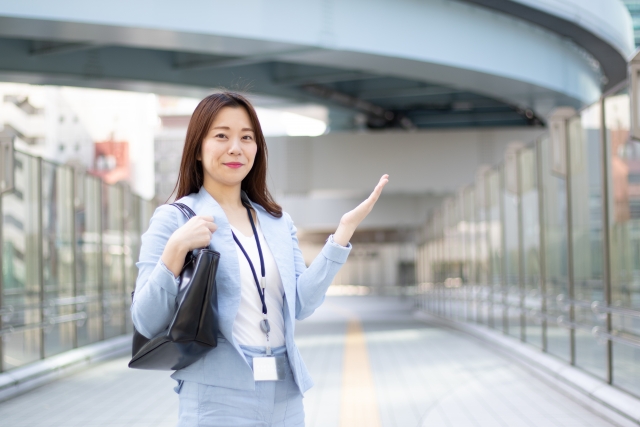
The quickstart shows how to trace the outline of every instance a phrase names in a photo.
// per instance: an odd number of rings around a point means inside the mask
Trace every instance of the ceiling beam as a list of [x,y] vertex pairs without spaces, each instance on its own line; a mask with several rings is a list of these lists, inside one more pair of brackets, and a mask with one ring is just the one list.
[[344,107],[362,112],[368,116],[369,124],[373,127],[392,127],[396,124],[405,129],[414,129],[415,125],[407,116],[399,116],[392,111],[380,106],[345,93],[323,86],[314,84],[310,84],[300,87],[306,92],[316,97],[333,102]]
[[202,60],[179,62],[174,63],[173,68],[177,70],[185,70],[208,69],[217,68],[236,67],[256,64],[275,60],[284,56],[294,55],[302,53],[306,53],[319,50],[319,48],[299,48],[290,50],[275,52],[269,52],[262,54],[251,55],[247,56],[227,59],[220,59]]
[[65,43],[41,41],[37,41],[32,41],[29,51],[29,56],[43,56],[70,53],[89,50],[104,46],[98,44],[81,42]]
[[433,96],[451,95],[460,93],[460,91],[450,88],[434,86],[428,87],[413,87],[397,89],[389,88],[368,90],[357,93],[359,98],[366,99],[374,99],[395,98],[410,97]]
[[381,76],[372,74],[368,74],[360,72],[347,71],[345,72],[324,73],[312,75],[298,75],[280,76],[273,79],[274,84],[285,86],[299,86],[311,84],[326,84],[343,82],[348,81],[358,81],[381,78]]

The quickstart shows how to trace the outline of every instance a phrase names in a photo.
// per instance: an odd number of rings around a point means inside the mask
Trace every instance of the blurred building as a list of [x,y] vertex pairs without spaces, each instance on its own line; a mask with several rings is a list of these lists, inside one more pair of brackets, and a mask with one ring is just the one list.
[[188,125],[190,119],[190,115],[160,115],[161,127],[154,137],[154,155],[155,177],[155,198],[162,204],[171,197],[176,184]]
[[130,176],[129,142],[125,141],[116,141],[115,140],[95,142],[94,146],[95,152],[92,172],[105,180],[109,184],[125,181],[129,181]]
[[76,112],[65,99],[60,87],[26,85],[20,84],[0,84],[0,123],[1,127],[0,135],[7,137],[14,138],[16,147],[24,151],[58,163],[68,164],[83,168],[91,168],[93,161],[93,142],[89,133]]

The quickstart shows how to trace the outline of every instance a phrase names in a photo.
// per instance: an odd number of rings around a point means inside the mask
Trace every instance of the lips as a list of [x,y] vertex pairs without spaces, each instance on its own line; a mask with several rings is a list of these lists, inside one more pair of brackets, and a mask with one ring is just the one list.
[[243,164],[238,162],[230,162],[228,163],[223,163],[224,165],[234,169],[239,168],[242,166],[243,166]]

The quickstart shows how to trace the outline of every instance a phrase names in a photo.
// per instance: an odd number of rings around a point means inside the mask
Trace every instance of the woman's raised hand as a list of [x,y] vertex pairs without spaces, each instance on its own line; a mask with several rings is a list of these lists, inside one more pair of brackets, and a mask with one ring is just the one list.
[[194,216],[172,234],[166,245],[161,258],[166,267],[177,277],[182,269],[185,257],[187,253],[195,249],[206,247],[210,244],[211,235],[218,229],[212,216]]
[[389,180],[389,175],[385,174],[380,179],[370,196],[354,209],[344,214],[341,219],[338,228],[334,234],[333,238],[335,242],[343,246],[347,245],[356,228],[372,210],[380,195],[382,190]]

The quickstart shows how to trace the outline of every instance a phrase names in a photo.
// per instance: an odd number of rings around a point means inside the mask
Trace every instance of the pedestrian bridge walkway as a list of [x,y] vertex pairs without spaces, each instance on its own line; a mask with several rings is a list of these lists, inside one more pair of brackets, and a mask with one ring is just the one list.
[[[442,327],[416,314],[410,301],[397,297],[329,297],[315,315],[297,325],[297,343],[317,385],[304,396],[307,427],[377,427],[467,427],[519,427],[594,427],[616,425],[600,416],[585,404],[562,393],[483,343],[467,335]],[[164,372],[129,370],[126,365],[129,358],[123,357],[99,364],[76,374],[44,386],[0,404],[0,426],[5,427],[167,427],[176,425],[179,399],[172,389],[176,383]]]

